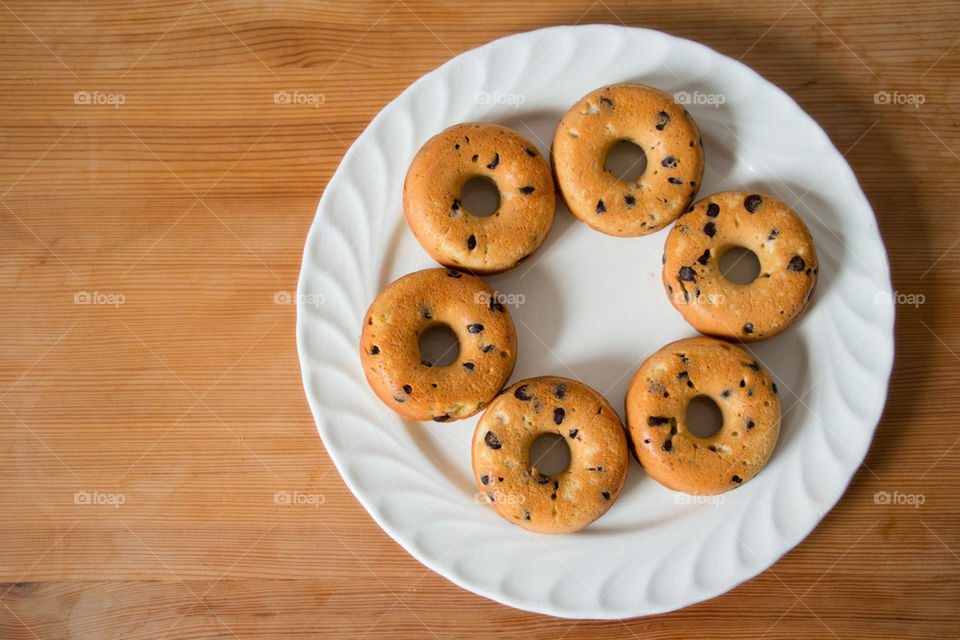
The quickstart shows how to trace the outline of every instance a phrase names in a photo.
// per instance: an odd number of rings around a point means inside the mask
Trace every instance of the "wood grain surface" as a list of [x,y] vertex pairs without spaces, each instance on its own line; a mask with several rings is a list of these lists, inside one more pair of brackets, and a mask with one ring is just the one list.
[[[0,10],[0,533],[0,638],[380,637],[960,638],[960,406],[960,306],[954,277],[960,277],[960,156],[960,6],[955,2],[820,1],[520,2],[269,2],[265,1],[0,2]],[[324,450],[304,398],[296,353],[294,293],[303,243],[320,195],[348,146],[382,107],[417,78],[459,53],[505,35],[551,25],[608,22],[653,28],[698,41],[750,65],[792,95],[822,125],[852,165],[879,219],[898,293],[897,351],[889,401],[868,457],[843,498],[810,536],[766,572],[720,597],[670,614],[620,622],[567,621],[517,611],[467,592],[421,566],[380,530],[346,488]],[[323,95],[323,105],[277,105],[272,95],[281,90]],[[293,509],[273,503],[277,490],[317,495],[315,504]],[[923,104],[876,104],[877,91],[922,96]],[[923,504],[876,504],[875,493],[921,496]]]

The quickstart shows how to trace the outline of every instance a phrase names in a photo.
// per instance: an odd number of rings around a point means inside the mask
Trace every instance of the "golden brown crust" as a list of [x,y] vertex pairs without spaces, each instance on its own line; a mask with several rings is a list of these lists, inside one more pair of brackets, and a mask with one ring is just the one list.
[[[623,426],[617,414],[601,394],[580,382],[560,377],[538,377],[517,382],[502,393],[490,404],[478,423],[472,444],[472,464],[477,485],[497,513],[509,521],[529,531],[550,534],[570,533],[585,527],[605,513],[618,497],[624,485],[629,463],[628,447]],[[547,433],[559,434],[570,447],[570,463],[567,470],[548,477],[532,466],[529,454],[530,445],[540,436]]]
[[[668,236],[664,249],[663,283],[673,305],[695,329],[705,334],[748,342],[758,341],[777,335],[792,325],[807,307],[815,287],[819,268],[816,251],[810,234],[800,217],[784,203],[770,195],[739,191],[729,191],[711,195],[701,200],[678,220]],[[729,249],[738,246],[754,251],[760,263],[760,275],[750,284],[738,285],[726,280],[719,268],[720,257]]]
[[[745,483],[755,476],[770,458],[779,437],[781,409],[778,391],[771,376],[755,357],[740,347],[713,338],[697,337],[668,344],[645,361],[633,377],[626,396],[626,415],[632,451],[649,475],[668,488],[690,494],[707,495],[722,493]],[[700,438],[690,433],[685,422],[688,403],[693,397],[706,395],[716,402],[723,416],[722,427],[710,437]]]
[[[666,93],[647,85],[623,83],[597,89],[578,101],[561,120],[555,132],[551,153],[552,163],[558,190],[572,214],[597,230],[614,236],[640,236],[654,232],[675,220],[694,199],[704,171],[704,156],[698,128],[689,113]],[[635,181],[623,182],[604,168],[606,157],[611,147],[623,140],[633,142],[645,152],[647,164],[643,175]]]
[[[536,251],[548,235],[553,223],[556,206],[555,190],[549,166],[544,158],[528,140],[518,133],[502,126],[483,123],[466,123],[452,126],[427,141],[416,155],[406,175],[403,192],[403,208],[408,225],[423,248],[434,259],[445,266],[464,269],[479,274],[499,273],[517,265]],[[471,216],[459,200],[462,186],[473,177],[486,177],[496,185],[500,193],[500,206],[488,217]]]
[[[412,420],[445,422],[465,418],[476,413],[500,391],[512,372],[516,357],[516,334],[514,324],[506,308],[498,302],[494,291],[477,278],[461,272],[444,269],[429,269],[406,275],[387,286],[375,299],[366,313],[360,343],[361,362],[368,382],[381,401],[401,415]],[[440,367],[421,361],[419,338],[425,330],[440,324],[447,324],[459,340],[459,355],[452,364]]]

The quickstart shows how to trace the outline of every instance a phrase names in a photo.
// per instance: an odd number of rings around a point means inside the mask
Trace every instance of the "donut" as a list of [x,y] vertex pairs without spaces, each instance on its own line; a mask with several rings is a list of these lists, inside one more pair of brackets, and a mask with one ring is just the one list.
[[[818,273],[817,254],[810,234],[800,217],[783,202],[769,195],[749,192],[730,191],[711,195],[701,200],[679,219],[668,235],[665,245],[662,276],[664,286],[673,305],[694,328],[704,334],[746,342],[758,341],[777,335],[793,324],[807,307],[814,291]],[[756,255],[760,264],[759,276],[748,285],[734,284],[724,277],[719,267],[721,256],[733,247],[744,247]]]
[[[770,458],[779,436],[781,408],[777,387],[770,375],[757,359],[741,347],[714,338],[696,337],[673,342],[660,349],[644,362],[632,378],[626,397],[626,418],[633,453],[650,476],[669,489],[697,495],[719,494],[740,486],[755,476]],[[722,414],[722,427],[714,434],[703,439],[690,433],[686,424],[686,412],[689,402],[696,396],[707,396],[717,404]]]
[[[629,451],[623,426],[617,414],[603,396],[585,384],[565,378],[548,376],[521,380],[502,392],[488,407],[478,422],[472,444],[472,462],[475,478],[481,494],[501,517],[529,531],[546,534],[564,534],[580,530],[604,514],[618,497],[625,483],[629,461]],[[568,469],[552,476],[542,473],[531,464],[530,445],[543,434],[559,434],[569,446],[570,460]]]
[[[551,156],[557,186],[563,200],[573,215],[598,231],[615,236],[641,236],[654,232],[676,219],[694,199],[704,171],[704,154],[699,130],[690,114],[669,95],[655,88],[641,84],[625,83],[600,88],[583,97],[562,118],[554,134]],[[640,147],[646,156],[646,166],[642,175],[634,181],[622,181],[605,168],[607,153],[620,141],[629,141]]]
[[[382,402],[402,416],[412,420],[444,422],[462,419],[473,415],[494,398],[508,380],[516,360],[516,331],[510,315],[493,290],[477,278],[455,270],[428,269],[406,275],[393,282],[377,295],[366,313],[359,345],[362,365],[368,383]],[[445,366],[434,366],[420,357],[419,340],[424,331],[438,325],[448,325],[459,341],[459,353],[455,361]]]
[[[513,268],[535,252],[547,236],[553,224],[556,206],[555,190],[549,166],[544,158],[525,137],[506,127],[483,123],[467,123],[452,126],[428,140],[415,155],[406,175],[403,191],[403,210],[409,227],[425,251],[440,264],[480,274],[494,274]],[[487,178],[495,184],[499,192],[499,207],[490,216],[482,217],[471,214],[460,201],[461,189],[467,181],[477,177]]]

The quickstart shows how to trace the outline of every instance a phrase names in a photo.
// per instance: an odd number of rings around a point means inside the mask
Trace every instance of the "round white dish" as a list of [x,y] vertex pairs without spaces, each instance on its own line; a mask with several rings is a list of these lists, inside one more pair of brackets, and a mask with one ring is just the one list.
[[[874,216],[849,166],[824,132],[790,97],[747,67],[700,44],[648,30],[605,25],[549,28],[503,38],[461,55],[419,79],[383,109],[351,147],[324,192],[306,242],[298,288],[297,344],[306,394],[327,451],[353,493],[382,528],[423,564],[470,591],[521,609],[572,618],[626,618],[676,609],[718,595],[764,570],[804,538],[839,499],[866,454],[884,405],[893,358],[893,312],[888,261]],[[518,130],[547,155],[554,128],[566,109],[593,88],[626,80],[652,84],[685,101],[703,133],[707,167],[698,198],[727,189],[760,190],[784,200],[804,218],[815,239],[822,267],[811,307],[795,326],[778,337],[747,347],[774,373],[785,407],[780,441],[769,465],[749,484],[718,498],[696,500],[661,487],[632,460],[626,489],[607,514],[582,532],[560,537],[536,535],[509,524],[477,500],[470,462],[470,442],[477,418],[450,423],[417,423],[400,418],[379,402],[365,382],[357,347],[364,312],[379,290],[401,275],[434,265],[405,226],[401,201],[403,178],[414,153],[430,136],[459,121],[492,121]],[[512,380],[539,375],[575,376],[603,393],[621,413],[630,376],[647,356],[671,340],[696,335],[669,303],[660,283],[660,257],[668,229],[640,239],[607,237],[576,221],[561,205],[553,230],[540,251],[513,271],[484,279],[504,296],[518,328],[519,358]]]

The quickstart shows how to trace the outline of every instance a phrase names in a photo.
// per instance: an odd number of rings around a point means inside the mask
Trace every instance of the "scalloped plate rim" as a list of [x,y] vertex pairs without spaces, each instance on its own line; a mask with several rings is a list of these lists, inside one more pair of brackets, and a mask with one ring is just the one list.
[[[418,78],[383,107],[351,144],[325,187],[306,237],[298,283],[296,335],[301,377],[308,403],[322,441],[330,426],[310,388],[310,364],[303,348],[306,320],[301,309],[308,254],[323,223],[323,196],[343,178],[343,166],[357,153],[365,134],[426,82],[428,77],[460,63],[464,56],[495,48],[507,40],[530,38],[547,34],[579,33],[585,30],[604,30],[627,31],[640,35],[666,39],[681,46],[698,48],[749,75],[752,81],[762,83],[786,99],[835,153],[849,180],[857,189],[850,197],[860,201],[876,223],[876,216],[853,170],[823,128],[788,93],[747,65],[721,53],[702,43],[648,28],[603,24],[550,26],[508,35],[460,53]],[[764,572],[809,536],[844,495],[868,453],[886,404],[895,351],[895,311],[892,305],[884,318],[879,312],[877,325],[889,338],[889,352],[883,364],[882,381],[878,390],[878,400],[863,423],[873,425],[861,451],[855,451],[856,465],[839,490],[817,506],[823,506],[823,514],[814,519],[795,536],[786,534],[776,539],[776,550],[760,569],[736,579],[727,586],[706,594],[698,593],[677,603],[656,607],[625,616],[593,615],[571,615],[554,607],[518,601],[469,582],[418,552],[407,540],[404,530],[390,522],[357,487],[356,479],[348,471],[341,451],[325,446],[327,452],[350,491],[379,526],[408,553],[424,566],[466,590],[514,608],[555,617],[585,619],[625,619],[669,612],[717,597]],[[873,230],[878,240],[884,272],[877,277],[892,293],[892,284],[888,255],[878,226]]]

